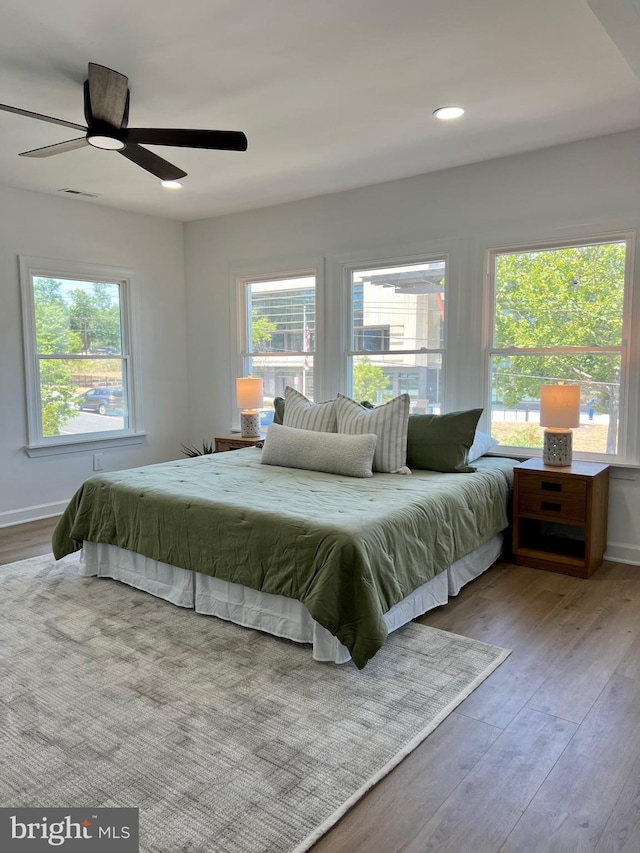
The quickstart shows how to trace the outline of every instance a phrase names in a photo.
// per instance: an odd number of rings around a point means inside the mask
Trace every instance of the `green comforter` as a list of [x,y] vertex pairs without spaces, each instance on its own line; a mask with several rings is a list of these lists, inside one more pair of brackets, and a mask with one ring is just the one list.
[[346,645],[356,665],[361,669],[383,644],[387,635],[383,614],[408,594],[508,525],[508,505],[514,461],[484,458],[473,464],[479,469],[474,474],[443,474],[416,470],[411,476],[376,474],[371,478],[357,479],[316,472],[262,465],[256,447],[229,453],[210,455],[95,476],[86,481],[74,496],[53,533],[53,551],[57,559],[82,547],[83,540],[117,545],[156,560],[302,601],[314,619]]

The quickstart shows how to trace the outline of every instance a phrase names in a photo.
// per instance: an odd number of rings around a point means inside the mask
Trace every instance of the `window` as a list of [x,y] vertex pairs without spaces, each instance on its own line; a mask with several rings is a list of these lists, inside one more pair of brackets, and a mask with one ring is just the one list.
[[410,393],[413,413],[441,411],[443,395],[445,292],[446,260],[439,258],[434,260],[372,268],[347,267],[350,314],[350,331],[347,355],[352,397],[357,400],[380,404],[404,392]]
[[132,368],[128,322],[128,289],[130,274],[120,270],[21,257],[21,277],[27,394],[28,436],[27,450],[34,455],[45,448],[74,449],[71,445],[93,441],[118,441],[134,434],[132,411]]
[[289,384],[313,400],[314,390],[314,362],[316,354],[316,275],[301,273],[268,278],[240,279],[243,326],[242,343],[242,370],[244,375],[251,375],[263,378],[265,412],[263,423],[267,423],[275,396],[283,396],[285,387]]
[[580,385],[581,405],[580,427],[573,432],[574,452],[623,459],[626,455],[624,426],[627,415],[627,350],[625,344],[630,332],[629,296],[631,236],[596,240],[577,244],[490,251],[488,271],[493,293],[493,339],[490,351],[491,431],[501,445],[517,448],[542,448],[543,430],[539,425],[540,385],[566,383]]

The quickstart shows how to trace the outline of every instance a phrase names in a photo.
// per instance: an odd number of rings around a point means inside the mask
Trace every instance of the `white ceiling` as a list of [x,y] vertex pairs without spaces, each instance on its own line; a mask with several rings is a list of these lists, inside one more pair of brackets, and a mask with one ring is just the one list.
[[[152,147],[153,151],[189,172],[180,191],[163,190],[155,178],[116,153],[86,148],[43,159],[18,158],[19,152],[74,138],[76,131],[0,111],[0,184],[51,193],[67,187],[99,195],[91,203],[185,220],[244,210],[399,178],[640,126],[640,0],[184,0],[180,4],[153,0],[28,0],[3,3],[0,33],[0,102],[84,125],[82,85],[89,60],[127,74],[131,93],[130,126],[243,130],[250,141],[247,153]],[[467,114],[457,122],[439,122],[431,116],[436,106],[462,104]]]

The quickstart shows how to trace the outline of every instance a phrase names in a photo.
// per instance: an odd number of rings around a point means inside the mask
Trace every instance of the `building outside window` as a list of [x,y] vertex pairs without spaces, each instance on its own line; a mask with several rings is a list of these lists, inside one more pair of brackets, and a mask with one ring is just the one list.
[[21,279],[27,391],[28,438],[27,449],[71,447],[74,443],[124,438],[134,433],[132,363],[130,343],[128,292],[130,273],[116,269],[50,261],[34,258],[21,258]]
[[352,396],[357,400],[381,404],[403,392],[410,394],[413,413],[439,412],[442,406],[443,388],[446,260],[439,258],[434,260],[365,269],[352,267],[347,270],[350,319],[350,329],[347,357]]
[[624,456],[623,437],[627,414],[627,342],[631,333],[629,308],[631,237],[613,238],[560,246],[525,247],[514,250],[493,250],[488,253],[488,270],[493,296],[493,329],[489,354],[491,431],[505,448],[542,448],[543,430],[539,424],[540,385],[561,383],[580,385],[581,399],[580,427],[573,432],[573,451],[610,457]]

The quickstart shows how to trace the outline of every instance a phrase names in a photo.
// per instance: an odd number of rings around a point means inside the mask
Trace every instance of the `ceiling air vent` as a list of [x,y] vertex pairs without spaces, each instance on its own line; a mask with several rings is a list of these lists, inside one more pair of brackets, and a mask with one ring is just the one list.
[[98,194],[91,193],[78,190],[70,188],[63,188],[57,191],[74,196],[89,198],[95,198],[99,197]]

